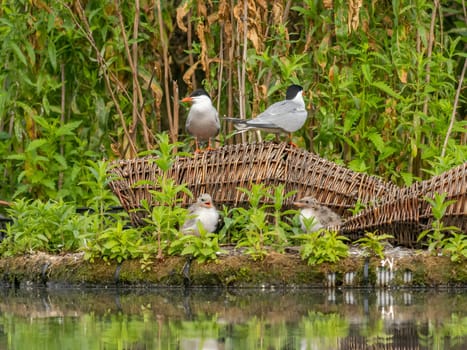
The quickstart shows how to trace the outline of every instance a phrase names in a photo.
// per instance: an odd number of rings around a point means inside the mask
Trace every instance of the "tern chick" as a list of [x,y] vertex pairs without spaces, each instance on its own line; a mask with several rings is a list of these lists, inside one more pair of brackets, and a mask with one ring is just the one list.
[[[326,206],[318,202],[315,198],[311,196],[307,196],[300,199],[294,202],[294,205],[300,209],[300,215],[299,219],[301,224],[302,231],[312,232],[316,231],[322,228],[333,226],[339,226],[342,224],[342,220],[341,216],[336,213]],[[313,217],[314,218],[311,227],[307,228],[305,221]]]
[[191,234],[199,236],[200,234],[198,227],[198,222],[200,222],[206,231],[210,233],[216,230],[219,218],[219,214],[214,205],[212,199],[210,195],[205,193],[200,195],[195,203],[191,205],[188,209],[188,218],[185,222],[182,228],[182,232],[185,234]]

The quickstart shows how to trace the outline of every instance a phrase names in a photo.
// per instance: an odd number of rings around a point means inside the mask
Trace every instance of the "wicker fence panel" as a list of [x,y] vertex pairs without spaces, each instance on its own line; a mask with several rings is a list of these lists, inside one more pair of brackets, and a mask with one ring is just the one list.
[[446,225],[451,225],[459,227],[463,232],[467,233],[467,161],[463,164],[458,166],[430,179],[415,184],[408,190],[413,193],[417,193],[420,199],[420,223],[426,226],[430,226],[434,219],[432,213],[431,206],[424,198],[433,198],[436,193],[446,193],[446,200],[453,200],[456,202],[447,207],[442,223]]
[[358,173],[308,152],[295,148],[290,150],[291,155],[289,181],[294,183],[294,187],[298,192],[297,198],[307,195],[312,195],[321,203],[329,207],[337,212],[345,218],[350,217],[352,212],[348,209],[353,209],[358,202],[365,205],[380,201],[381,198],[395,199],[399,196],[400,189],[396,186],[373,176],[362,173]]
[[393,198],[383,197],[383,203],[375,205],[348,219],[341,228],[341,233],[352,239],[357,239],[367,232],[374,232],[387,233],[394,236],[393,243],[411,247],[419,247],[424,242],[417,242],[418,235],[424,230],[429,228],[434,220],[430,204],[425,198],[433,198],[435,193],[447,193],[446,200],[456,200],[447,209],[443,219],[444,224],[458,227],[467,234],[467,163],[463,164],[430,179],[415,183],[411,186],[400,191],[398,197]]
[[[354,207],[358,201],[365,204],[371,201],[377,201],[380,196],[395,197],[399,188],[375,177],[357,173],[305,151],[284,143],[253,143],[226,146],[213,151],[193,154],[193,157],[177,157],[167,176],[174,179],[177,184],[186,184],[195,197],[204,192],[210,193],[217,205],[238,206],[245,206],[248,201],[247,195],[238,188],[251,188],[251,184],[261,183],[273,187],[284,184],[285,192],[297,191],[296,195],[287,199],[283,207],[289,209],[296,198],[306,195],[313,195],[324,204],[329,206],[345,217],[349,217],[351,213],[348,209]],[[141,200],[146,199],[151,205],[155,205],[148,190],[157,189],[155,185],[135,185],[141,180],[154,181],[162,173],[151,157],[137,159],[121,160],[113,163],[109,171],[113,179],[110,183],[111,188],[130,215],[133,225],[143,225],[142,213],[135,212],[141,207]],[[182,193],[181,204],[185,206],[192,200]]]
[[383,203],[368,208],[346,220],[340,229],[340,233],[348,237],[353,240],[363,237],[366,232],[375,232],[393,235],[394,238],[390,241],[395,244],[410,247],[419,247],[417,240],[419,234],[423,228],[419,221],[419,198],[415,195],[406,195],[398,198],[387,200]]
[[[365,232],[376,232],[393,234],[395,243],[406,246],[416,246],[419,233],[430,225],[433,219],[430,206],[424,198],[438,192],[447,192],[447,198],[457,201],[446,210],[445,224],[456,225],[467,233],[467,163],[453,169],[431,179],[417,183],[410,187],[402,189],[373,176],[355,172],[301,149],[282,143],[250,143],[225,146],[213,151],[196,153],[191,157],[178,157],[166,175],[178,184],[185,184],[195,197],[202,193],[210,193],[218,207],[225,205],[229,207],[248,205],[248,196],[238,188],[250,189],[252,184],[263,184],[272,188],[282,184],[287,192],[297,190],[297,194],[287,199],[283,205],[284,209],[291,208],[294,199],[312,194],[321,203],[333,209],[346,219],[339,231],[353,240],[362,237]],[[158,190],[155,179],[162,174],[155,162],[155,156],[135,159],[120,160],[113,163],[109,170],[111,178],[110,187],[129,214],[133,225],[144,225],[144,213],[140,210],[142,200],[146,200],[151,206],[156,205],[149,190]],[[358,202],[367,208],[353,217],[349,209],[354,208]],[[181,194],[181,205],[188,206],[192,199],[185,194]],[[151,183],[137,185],[140,180],[146,180]]]

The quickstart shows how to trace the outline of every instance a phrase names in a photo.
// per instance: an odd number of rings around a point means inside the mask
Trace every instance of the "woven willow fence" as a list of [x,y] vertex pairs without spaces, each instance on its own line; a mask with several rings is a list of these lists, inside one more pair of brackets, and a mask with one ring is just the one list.
[[[448,223],[459,227],[467,232],[467,163],[432,179],[415,184],[408,188],[401,188],[373,176],[355,172],[303,150],[284,143],[253,143],[230,145],[212,151],[195,154],[191,157],[177,157],[172,167],[165,175],[175,180],[176,184],[185,184],[195,197],[202,193],[210,193],[217,206],[248,206],[248,197],[239,188],[250,189],[251,185],[261,183],[270,187],[284,185],[286,193],[293,190],[297,191],[296,195],[287,199],[283,205],[284,209],[291,208],[294,199],[307,195],[311,195],[343,216],[346,220],[340,229],[341,233],[352,239],[358,239],[367,231],[394,234],[394,243],[414,247],[418,234],[433,221],[429,204],[424,200],[425,196],[433,196],[435,192],[448,192],[448,199],[455,199],[456,203],[449,207],[445,217]],[[132,224],[136,226],[144,225],[145,212],[141,210],[141,201],[146,200],[151,206],[156,205],[149,191],[157,190],[156,179],[163,174],[156,164],[154,156],[135,159],[120,160],[113,163],[109,169],[111,178],[110,187],[130,216]],[[367,208],[353,217],[350,210],[358,204],[363,205]],[[181,205],[187,206],[191,200],[187,195],[181,194]]]

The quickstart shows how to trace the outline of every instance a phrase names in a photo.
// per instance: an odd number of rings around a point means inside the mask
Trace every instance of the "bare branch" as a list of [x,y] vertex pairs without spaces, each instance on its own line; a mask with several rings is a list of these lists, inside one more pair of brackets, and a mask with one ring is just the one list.
[[459,79],[458,88],[457,87],[455,98],[450,122],[445,138],[442,150],[441,157],[445,157],[448,141],[452,132],[452,131],[456,117],[456,113],[459,100],[460,93],[462,89],[464,77],[467,69],[467,59],[464,60],[464,65]]

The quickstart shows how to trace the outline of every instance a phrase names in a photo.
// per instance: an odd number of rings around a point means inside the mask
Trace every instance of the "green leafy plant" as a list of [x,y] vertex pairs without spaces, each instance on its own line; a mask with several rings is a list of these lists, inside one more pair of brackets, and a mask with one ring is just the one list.
[[370,232],[365,232],[365,236],[355,241],[355,243],[360,245],[364,250],[367,255],[372,255],[377,257],[381,259],[385,259],[384,252],[384,244],[387,240],[395,238],[391,235],[387,234],[381,234]]
[[96,162],[89,160],[85,169],[87,173],[87,180],[81,181],[80,184],[88,193],[89,198],[86,202],[87,207],[93,215],[91,216],[94,220],[94,229],[96,234],[103,231],[110,223],[128,220],[128,215],[122,211],[114,213],[112,211],[113,207],[120,204],[116,196],[112,193],[108,187],[109,183],[116,178],[109,173],[109,162],[101,160]]
[[322,229],[317,231],[305,234],[298,235],[296,238],[302,241],[301,249],[300,252],[302,260],[306,260],[309,265],[319,265],[327,262],[334,263],[347,256],[348,256],[348,247],[344,242],[348,240],[348,238],[344,236],[340,236],[337,232]]
[[143,229],[152,235],[153,239],[157,242],[157,258],[162,259],[165,251],[169,248],[171,241],[176,238],[178,232],[178,228],[182,226],[187,216],[187,210],[180,206],[181,201],[180,194],[185,194],[192,198],[193,196],[185,184],[181,184],[177,185],[173,179],[167,177],[166,173],[170,168],[174,160],[174,150],[182,144],[178,143],[171,143],[166,133],[157,135],[159,142],[159,148],[153,152],[158,156],[154,161],[158,165],[162,172],[157,178],[154,184],[149,181],[139,181],[134,186],[149,185],[156,189],[149,190],[153,200],[157,205],[151,205],[146,201],[142,201],[142,205],[144,210],[147,215],[145,219],[146,225]]
[[443,244],[444,252],[450,255],[451,262],[458,262],[456,263],[464,262],[467,258],[467,238],[465,234],[459,233],[451,233],[451,236],[445,239],[444,246]]
[[223,236],[228,236],[240,248],[244,248],[245,253],[257,260],[263,258],[267,255],[268,247],[274,246],[279,250],[288,243],[288,233],[292,231],[291,225],[284,219],[297,211],[281,211],[283,201],[294,194],[294,191],[284,194],[284,186],[278,186],[273,189],[261,184],[252,184],[251,189],[239,188],[248,198],[249,207],[245,208],[239,207],[231,209],[224,217],[225,224],[220,234]]
[[356,215],[365,209],[366,207],[365,203],[362,203],[360,199],[361,198],[359,198],[356,203],[354,207],[349,209],[349,210],[352,215],[352,216]]
[[216,260],[218,256],[218,254],[225,253],[221,248],[219,244],[219,236],[215,233],[208,233],[204,228],[200,222],[198,222],[198,228],[200,235],[198,236],[189,234],[185,235],[182,234],[180,238],[175,239],[170,245],[169,254],[174,255],[190,256],[197,260],[200,263]]
[[435,193],[433,197],[425,197],[425,199],[430,205],[434,219],[431,225],[431,227],[421,232],[416,240],[419,242],[425,239],[429,251],[437,254],[441,253],[446,243],[446,233],[454,233],[459,231],[459,228],[454,226],[445,226],[442,220],[448,207],[456,201],[452,200],[446,201],[447,193]]
[[237,246],[239,248],[245,247],[244,252],[255,260],[262,260],[268,253],[267,242],[275,236],[274,231],[270,231],[266,221],[267,221],[267,213],[262,210],[255,210],[249,214],[249,222],[242,231],[243,237],[238,241]]
[[52,253],[69,252],[77,251],[91,235],[92,221],[87,215],[80,215],[76,214],[76,209],[74,205],[66,203],[60,200],[43,202],[39,200],[34,201],[21,199],[13,202],[10,208],[6,209],[8,214],[14,221],[6,226],[4,239],[0,244],[0,250],[3,256],[7,256],[40,251]]
[[[309,216],[311,217],[302,217],[303,224],[305,227],[305,232],[311,232],[313,228],[317,223],[318,225],[318,220],[313,216]],[[298,216],[300,215],[299,213]]]
[[286,200],[296,194],[296,191],[292,191],[285,193],[285,185],[281,185],[274,187],[273,192],[271,198],[273,202],[272,205],[273,212],[272,214],[274,227],[275,240],[272,245],[280,249],[286,244],[288,243],[288,235],[292,230],[290,221],[290,217],[297,213],[297,211],[293,209],[286,210],[282,210],[283,204]]
[[149,245],[145,244],[140,230],[133,228],[124,228],[122,222],[118,221],[115,226],[109,227],[100,233],[96,239],[88,241],[84,249],[85,254],[84,259],[93,263],[97,257],[107,262],[114,260],[120,263],[125,260],[134,259],[141,259],[142,264],[150,258]]

